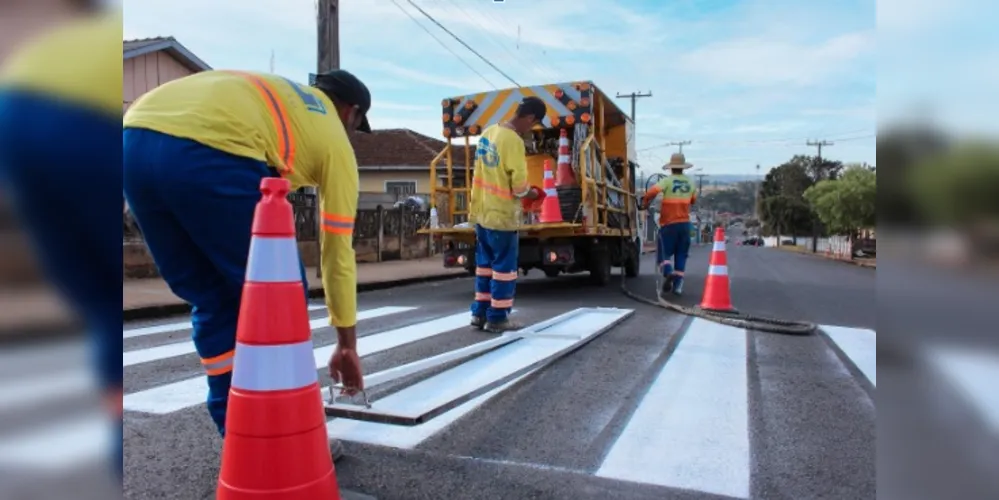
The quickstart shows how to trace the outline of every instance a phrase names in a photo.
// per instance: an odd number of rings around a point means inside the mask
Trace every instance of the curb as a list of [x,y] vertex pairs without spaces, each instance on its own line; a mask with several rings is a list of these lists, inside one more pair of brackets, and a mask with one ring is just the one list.
[[[146,306],[122,310],[122,322],[157,318],[188,313],[192,307],[186,302]],[[465,273],[449,273],[415,277],[389,281],[366,283],[357,284],[357,293],[376,291],[416,284],[445,281],[469,276]],[[325,298],[324,288],[317,288],[309,290],[309,299]]]
[[876,264],[870,264],[857,260],[828,257],[824,254],[807,251],[784,249],[787,247],[768,247],[770,248],[774,248],[788,252],[797,254],[806,255],[825,260],[843,263],[865,268],[876,269]]

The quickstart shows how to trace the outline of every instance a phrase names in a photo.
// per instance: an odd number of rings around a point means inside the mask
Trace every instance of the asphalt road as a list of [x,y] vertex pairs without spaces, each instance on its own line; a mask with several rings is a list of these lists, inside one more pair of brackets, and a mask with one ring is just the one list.
[[[595,288],[581,275],[546,280],[537,270],[518,284],[516,315],[530,325],[571,313],[542,330],[531,331],[490,352],[378,387],[372,393],[374,411],[433,416],[415,427],[336,418],[328,422],[329,433],[344,440],[348,456],[336,465],[340,486],[385,499],[550,499],[876,498],[876,378],[875,271],[772,249],[730,246],[729,265],[735,306],[748,313],[821,323],[820,335],[797,337],[740,330],[642,305],[623,296],[616,287]],[[221,444],[203,406],[205,387],[185,317],[124,326],[126,499],[213,499]],[[359,332],[364,368],[368,376],[497,338],[465,327],[472,286],[470,278],[361,294]],[[684,304],[698,303],[708,260],[709,246],[691,251]],[[334,339],[320,304],[314,304],[316,362],[324,365]],[[644,258],[642,277],[627,281],[630,289],[654,296],[653,257]],[[435,416],[433,409],[492,382],[494,388]],[[532,363],[588,339],[588,343],[548,366],[532,371]],[[87,457],[92,468],[100,449],[95,444]]]

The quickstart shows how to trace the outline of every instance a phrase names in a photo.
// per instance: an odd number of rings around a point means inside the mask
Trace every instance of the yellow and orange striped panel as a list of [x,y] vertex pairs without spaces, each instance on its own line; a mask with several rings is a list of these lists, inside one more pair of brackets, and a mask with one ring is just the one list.
[[594,86],[592,82],[585,81],[512,88],[443,99],[442,107],[443,136],[449,138],[478,135],[488,126],[506,121],[513,117],[517,107],[523,98],[533,96],[541,98],[547,104],[547,115],[542,121],[542,128],[559,128],[589,121],[592,115]]

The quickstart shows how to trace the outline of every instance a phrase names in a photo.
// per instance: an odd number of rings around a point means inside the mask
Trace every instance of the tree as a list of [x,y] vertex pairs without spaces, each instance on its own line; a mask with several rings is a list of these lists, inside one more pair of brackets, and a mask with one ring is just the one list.
[[850,235],[851,240],[860,229],[875,227],[877,212],[877,178],[875,173],[864,166],[856,165],[845,170],[839,179],[821,181],[807,190],[804,195],[816,215],[831,232]]
[[740,214],[749,214],[753,212],[755,200],[755,183],[751,182],[740,182],[728,188],[707,193],[698,201],[698,205],[705,209]]
[[795,241],[798,234],[812,229],[813,216],[809,207],[802,197],[804,192],[813,185],[813,180],[809,174],[809,169],[813,161],[811,157],[796,154],[790,161],[770,170],[762,183],[760,190],[760,216],[766,227],[766,233],[779,234],[790,234]]

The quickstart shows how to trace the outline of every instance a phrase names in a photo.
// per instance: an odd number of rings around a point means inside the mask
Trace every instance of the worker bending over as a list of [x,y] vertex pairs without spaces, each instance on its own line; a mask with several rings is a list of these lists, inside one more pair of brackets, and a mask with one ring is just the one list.
[[[223,437],[241,296],[251,239],[251,228],[263,178],[279,176],[289,180],[294,190],[302,186],[318,186],[321,212],[321,269],[330,324],[336,328],[338,341],[327,367],[332,378],[348,387],[362,388],[363,383],[356,346],[356,263],[351,241],[358,198],[358,175],[355,155],[347,135],[355,130],[371,132],[366,116],[371,96],[363,83],[347,71],[337,70],[318,76],[313,88],[274,75],[232,71],[206,71],[164,84],[140,98],[124,116],[123,154],[124,192],[161,275],[177,296],[192,304],[193,340],[208,378],[208,410]],[[303,293],[309,293],[304,266],[302,271]],[[341,447],[337,442],[333,455],[338,458]]]
[[518,232],[521,220],[521,199],[537,200],[544,195],[540,188],[531,186],[527,179],[526,152],[523,135],[528,133],[545,117],[546,105],[538,97],[527,97],[519,104],[514,117],[507,122],[490,126],[483,131],[477,145],[469,214],[470,223],[474,224],[476,236],[476,264],[475,299],[471,307],[473,327],[496,333],[519,329],[523,327],[508,317],[512,308],[518,274]]
[[[121,288],[121,231],[115,219],[120,210],[121,160],[121,44],[122,18],[119,10],[103,12],[98,0],[60,0],[44,2],[0,2],[0,186],[27,236],[46,278],[84,322],[92,343],[94,365],[114,431],[111,440],[113,466],[120,478],[122,471],[122,383]],[[57,358],[56,363],[73,362]]]
[[646,210],[657,195],[662,195],[658,235],[657,258],[664,281],[662,288],[664,294],[672,292],[676,295],[681,295],[682,291],[685,267],[691,243],[691,233],[690,210],[696,199],[692,180],[682,173],[693,165],[686,162],[683,153],[676,153],[671,156],[669,163],[663,167],[671,173],[647,191],[643,198],[642,208]]

